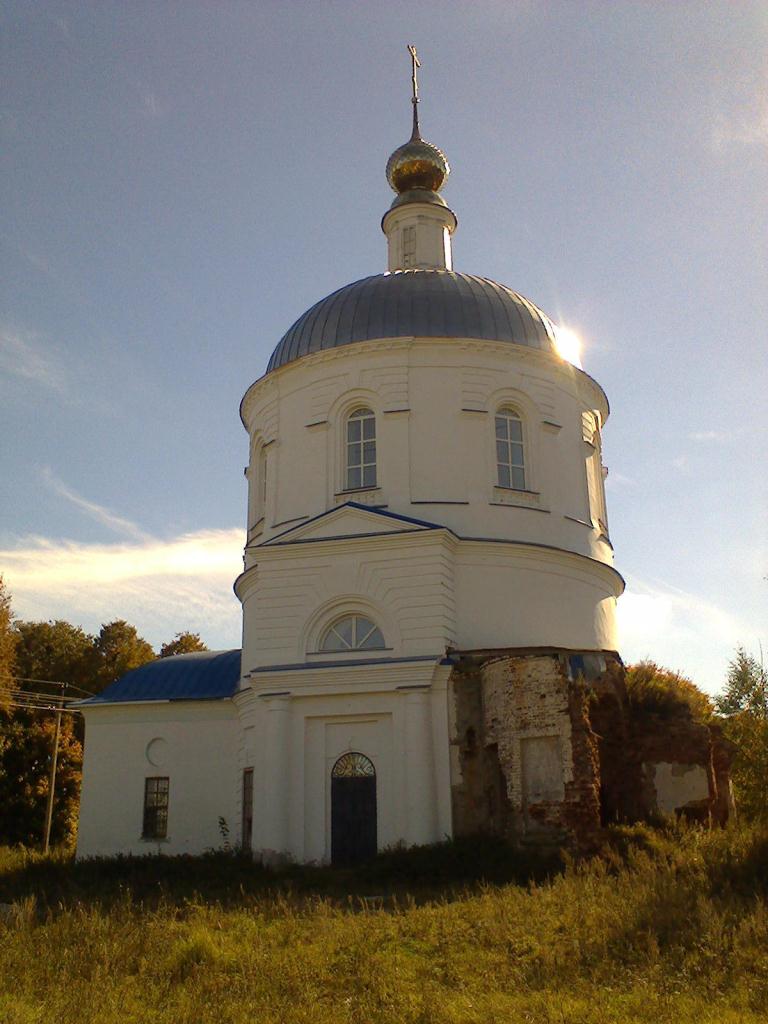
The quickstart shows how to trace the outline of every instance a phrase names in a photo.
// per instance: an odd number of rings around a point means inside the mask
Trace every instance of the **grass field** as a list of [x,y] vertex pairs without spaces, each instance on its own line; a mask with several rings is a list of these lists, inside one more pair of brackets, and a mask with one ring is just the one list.
[[260,1024],[418,1022],[482,1024],[493,1021],[601,1024],[605,1022],[765,1022],[768,1012],[768,831],[741,829],[708,834],[694,829],[660,832],[639,828],[613,830],[602,858],[559,867],[522,861],[497,842],[475,841],[389,854],[359,872],[295,868],[277,876],[233,855],[190,859],[128,859],[74,864],[62,851],[48,858],[0,848],[0,901],[8,905],[0,921],[0,1020],[2,1024],[151,1022],[155,1024]]

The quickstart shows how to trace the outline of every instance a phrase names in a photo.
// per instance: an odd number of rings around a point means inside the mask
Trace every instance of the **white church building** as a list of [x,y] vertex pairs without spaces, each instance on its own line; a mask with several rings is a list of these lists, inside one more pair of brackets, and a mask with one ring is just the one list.
[[[538,307],[503,284],[453,270],[451,247],[457,219],[440,194],[449,169],[442,151],[420,138],[415,94],[413,137],[388,160],[387,177],[396,197],[383,219],[388,269],[340,288],[305,312],[278,342],[265,373],[245,392],[240,413],[249,438],[247,530],[243,571],[234,584],[243,612],[243,650],[184,655],[144,665],[80,706],[87,722],[78,856],[201,852],[229,840],[268,861],[353,863],[393,844],[424,844],[475,831],[493,830],[521,840],[547,833],[583,844],[625,797],[611,797],[611,779],[622,771],[587,717],[585,687],[612,722],[622,699],[615,624],[616,602],[623,588],[608,534],[600,443],[609,403],[597,382],[562,354],[558,327]],[[692,799],[707,797],[711,784],[703,768],[689,776]]]

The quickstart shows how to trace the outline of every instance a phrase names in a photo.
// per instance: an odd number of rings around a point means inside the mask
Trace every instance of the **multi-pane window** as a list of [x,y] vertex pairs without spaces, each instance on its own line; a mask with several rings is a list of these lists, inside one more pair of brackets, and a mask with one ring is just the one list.
[[376,429],[375,416],[370,409],[358,409],[349,416],[346,426],[346,459],[345,490],[357,489],[376,486]]
[[602,530],[607,532],[607,517],[604,484],[604,479],[606,472],[602,465],[600,428],[594,430],[592,437],[592,449],[587,458],[588,487],[591,513],[597,520]]
[[523,428],[520,416],[513,409],[502,409],[497,412],[495,419],[495,426],[497,477],[498,486],[522,490],[526,489]]
[[265,517],[267,489],[267,453],[266,448],[262,446],[260,450],[258,464],[258,489],[259,487],[258,513],[260,518]]
[[350,650],[364,650],[383,649],[385,645],[383,636],[379,628],[367,617],[359,615],[350,615],[337,620],[327,631],[324,635],[320,645],[320,652],[340,652]]
[[169,794],[169,777],[147,777],[145,783],[142,838],[149,839],[165,839],[167,835],[167,829]]
[[253,768],[246,768],[243,772],[242,795],[242,849],[250,852],[252,845],[253,811]]

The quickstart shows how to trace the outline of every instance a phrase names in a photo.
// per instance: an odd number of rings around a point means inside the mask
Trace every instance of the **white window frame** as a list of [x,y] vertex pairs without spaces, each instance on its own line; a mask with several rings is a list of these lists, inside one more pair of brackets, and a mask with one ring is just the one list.
[[261,519],[265,518],[266,513],[267,493],[268,463],[268,453],[265,445],[262,445],[259,451],[257,469],[258,479],[257,518]]
[[[591,450],[588,456],[588,473],[591,479],[591,487],[588,479],[588,490],[590,494],[590,515],[597,519],[598,525],[606,536],[608,535],[607,508],[604,482],[606,473],[602,461],[602,452],[601,433],[598,425],[592,433]],[[594,503],[596,507],[592,508],[592,494],[594,494]]]
[[259,533],[266,516],[268,463],[267,443],[260,441],[253,446],[250,464],[247,469],[248,489],[248,532],[249,536]]
[[[351,612],[336,618],[322,631],[317,653],[330,654],[342,654],[349,651],[360,652],[377,651],[386,649],[383,632],[370,616],[359,612]],[[352,619],[351,643],[344,637],[339,630],[340,625]],[[378,632],[382,642],[374,646],[365,647],[361,646],[371,637],[374,632]],[[335,635],[343,646],[339,647],[327,648],[326,643],[331,634]]]
[[[343,477],[343,491],[369,490],[378,486],[376,422],[375,413],[368,407],[361,406],[349,413],[344,422],[343,451],[344,472]],[[354,430],[355,425],[359,427],[360,432]],[[371,444],[373,449],[372,454],[370,450]],[[352,436],[357,432],[359,436]]]
[[[494,442],[496,486],[506,490],[528,491],[529,487],[529,472],[526,448],[526,435],[524,418],[517,409],[510,405],[500,405],[494,415]],[[519,437],[514,437],[510,424],[517,424]],[[505,423],[503,436],[499,436],[500,420]]]

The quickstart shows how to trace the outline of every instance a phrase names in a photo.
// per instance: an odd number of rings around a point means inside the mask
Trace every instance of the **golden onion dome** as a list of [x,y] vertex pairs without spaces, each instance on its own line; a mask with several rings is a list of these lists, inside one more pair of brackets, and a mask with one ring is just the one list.
[[424,140],[415,132],[410,140],[394,151],[387,162],[386,171],[387,179],[391,187],[396,193],[401,194],[415,188],[439,192],[450,172],[449,165],[445,156],[440,149]]

